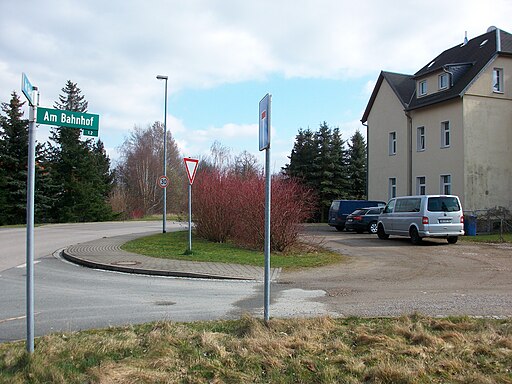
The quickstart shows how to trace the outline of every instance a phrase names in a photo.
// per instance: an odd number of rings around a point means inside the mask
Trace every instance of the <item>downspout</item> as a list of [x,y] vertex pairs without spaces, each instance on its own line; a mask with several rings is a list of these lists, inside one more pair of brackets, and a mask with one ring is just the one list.
[[412,151],[412,144],[413,140],[412,139],[413,135],[412,126],[412,118],[409,111],[405,111],[405,114],[407,118],[408,130],[408,147],[407,170],[407,189],[408,187],[407,195],[412,195],[413,188],[412,187]]
[[369,178],[369,129],[368,124],[366,124],[362,121],[361,120],[362,125],[366,127],[366,147],[367,145],[366,152],[366,179],[365,190],[366,200],[368,200]]

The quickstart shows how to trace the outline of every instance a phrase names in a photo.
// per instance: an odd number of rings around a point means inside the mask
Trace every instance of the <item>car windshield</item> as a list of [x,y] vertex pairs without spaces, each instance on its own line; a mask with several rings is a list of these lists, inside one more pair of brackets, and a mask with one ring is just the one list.
[[363,209],[358,209],[351,213],[351,215],[355,215],[354,216],[358,215],[362,215],[366,214],[367,210]]
[[452,197],[443,196],[439,197],[432,197],[428,199],[428,211],[433,212],[455,212],[460,210],[460,206],[457,197]]

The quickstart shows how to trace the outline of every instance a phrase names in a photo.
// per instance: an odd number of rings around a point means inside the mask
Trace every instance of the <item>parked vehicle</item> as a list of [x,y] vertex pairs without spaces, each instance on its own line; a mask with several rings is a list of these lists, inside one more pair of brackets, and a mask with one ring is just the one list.
[[383,210],[384,206],[379,207],[371,207],[359,209],[353,212],[347,216],[346,223],[345,227],[347,231],[354,231],[358,233],[368,232],[376,235],[377,231],[378,217]]
[[356,200],[333,200],[329,212],[328,221],[328,225],[335,227],[339,231],[343,231],[345,227],[346,220],[348,215],[358,209],[366,207],[383,206],[383,207],[387,204],[382,201]]
[[464,235],[464,218],[462,208],[458,197],[453,195],[423,195],[419,196],[407,196],[394,198],[390,200],[379,217],[378,221],[377,234],[380,239],[387,239],[391,235],[406,236],[410,237],[413,244],[419,244],[426,237],[435,237],[446,238],[449,244],[453,244],[457,242],[459,236]]

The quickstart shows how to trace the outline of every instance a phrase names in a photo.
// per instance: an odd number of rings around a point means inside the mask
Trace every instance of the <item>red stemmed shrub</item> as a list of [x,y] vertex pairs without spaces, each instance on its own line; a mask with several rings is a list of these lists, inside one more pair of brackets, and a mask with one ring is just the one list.
[[[193,216],[196,230],[198,235],[211,241],[222,242],[229,240],[243,247],[262,250],[264,246],[265,186],[265,178],[261,175],[254,175],[242,177],[230,172],[223,173],[216,170],[209,169],[203,171],[196,176],[193,188]],[[297,181],[275,176],[272,181],[271,198],[271,251],[283,252],[296,243],[298,239],[299,225],[307,220],[313,212],[313,196],[310,190],[303,186]]]

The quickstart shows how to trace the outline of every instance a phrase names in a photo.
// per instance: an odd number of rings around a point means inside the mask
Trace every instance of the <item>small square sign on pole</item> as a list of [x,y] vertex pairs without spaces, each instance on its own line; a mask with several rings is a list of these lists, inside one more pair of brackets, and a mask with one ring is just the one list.
[[262,151],[270,147],[270,131],[271,99],[271,94],[266,94],[259,104],[259,150]]

